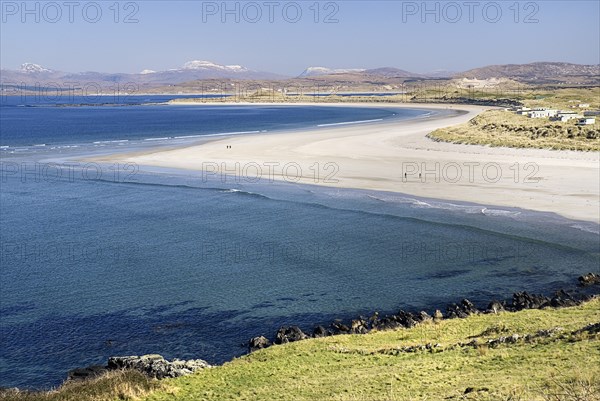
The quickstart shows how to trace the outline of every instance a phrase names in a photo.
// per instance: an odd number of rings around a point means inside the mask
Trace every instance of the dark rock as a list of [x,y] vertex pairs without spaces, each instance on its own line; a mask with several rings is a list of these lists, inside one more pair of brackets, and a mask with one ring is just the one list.
[[74,369],[68,372],[67,377],[67,381],[81,381],[91,379],[100,376],[108,371],[107,366],[93,365],[88,367]]
[[167,361],[160,355],[145,355],[143,356],[136,356],[114,357],[109,358],[108,363],[108,369],[114,370],[121,369],[130,369],[139,371],[152,378],[160,379],[169,378],[173,378],[191,374],[199,370],[212,367],[208,363],[202,360],[190,360],[186,361],[175,359],[172,361]]
[[587,286],[591,285],[600,284],[600,274],[593,273],[589,273],[579,277],[578,280],[581,286]]
[[300,341],[309,337],[301,331],[300,327],[295,326],[290,326],[288,327],[284,326],[277,331],[275,340],[275,344],[285,344],[291,342]]
[[357,319],[352,320],[351,325],[351,332],[354,334],[366,334],[368,331],[368,323],[365,319],[361,318]]
[[487,310],[491,313],[492,313],[496,314],[505,310],[503,304],[495,300],[494,300],[488,305]]
[[402,327],[409,328],[416,326],[418,323],[414,314],[401,310],[400,310],[396,316],[397,321],[399,322]]
[[563,290],[561,290],[556,292],[554,296],[550,301],[550,305],[554,307],[566,307],[575,306],[580,303],[572,297],[572,296]]
[[428,313],[424,311],[420,311],[416,316],[416,320],[420,323],[428,322],[433,320],[433,319]]
[[371,328],[375,330],[388,330],[396,328],[400,325],[395,321],[386,316],[387,317],[379,318],[371,323]]
[[346,334],[350,333],[351,329],[346,325],[341,322],[342,321],[337,320],[332,323],[333,330],[334,328],[335,333],[340,334]]
[[260,349],[266,348],[272,345],[270,341],[266,337],[262,336],[252,338],[249,342],[249,347],[251,352],[253,352]]
[[478,309],[467,299],[463,299],[460,305],[454,304],[451,305],[447,308],[446,315],[447,318],[465,318],[470,315],[479,313]]
[[526,292],[519,292],[514,294],[513,295],[512,307],[514,310],[533,309],[538,309],[549,305],[551,300],[547,297],[541,295],[529,294]]
[[369,318],[370,324],[371,322],[371,327],[375,327],[378,325],[379,321],[379,314],[378,312],[374,312],[372,316]]
[[331,331],[320,325],[317,325],[313,330],[313,337],[315,338],[319,338],[329,336],[333,334]]
[[585,332],[589,333],[590,334],[599,334],[600,332],[600,322],[592,324],[591,324],[584,327],[574,332],[574,334],[579,334]]

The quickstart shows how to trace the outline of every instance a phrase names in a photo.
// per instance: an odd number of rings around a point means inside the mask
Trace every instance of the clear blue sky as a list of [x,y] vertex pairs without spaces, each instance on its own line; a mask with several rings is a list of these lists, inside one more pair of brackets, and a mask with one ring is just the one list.
[[[240,64],[253,69],[296,76],[309,66],[323,66],[335,68],[369,68],[392,66],[416,72],[426,72],[439,69],[458,71],[491,64],[522,63],[537,61],[561,61],[586,64],[600,64],[600,2],[596,0],[584,1],[472,1],[428,2],[424,11],[421,1],[299,1],[295,2],[259,0],[251,4],[247,2],[226,2],[233,13],[223,15],[222,2],[190,1],[98,1],[102,15],[98,16],[96,6],[89,1],[75,1],[71,9],[58,0],[53,5],[43,1],[27,3],[27,10],[23,9],[22,2],[1,0],[2,20],[0,32],[0,63],[2,68],[17,69],[22,62],[34,62],[53,69],[67,71],[138,72],[144,69],[161,70],[178,67],[188,60],[208,60],[223,64]],[[131,13],[137,22],[125,23],[126,16]],[[295,3],[301,7],[302,15],[297,18]],[[338,22],[323,22],[332,13],[330,20]],[[120,10],[115,14],[115,2]],[[315,3],[320,12],[315,14]],[[257,9],[263,14],[259,19]]]

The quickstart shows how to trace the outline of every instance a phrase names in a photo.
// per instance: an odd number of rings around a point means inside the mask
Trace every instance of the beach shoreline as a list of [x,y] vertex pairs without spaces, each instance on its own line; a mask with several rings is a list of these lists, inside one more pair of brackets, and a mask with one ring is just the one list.
[[[163,167],[205,172],[214,176],[231,175],[242,181],[253,182],[258,178],[271,182],[280,181],[348,188],[393,192],[448,201],[460,201],[500,207],[508,207],[555,213],[571,219],[589,221],[600,224],[600,158],[597,152],[560,151],[536,149],[497,148],[475,145],[461,145],[434,141],[425,136],[436,129],[464,123],[490,107],[463,105],[429,104],[333,103],[315,102],[303,104],[293,102],[290,106],[362,107],[424,109],[442,112],[431,116],[392,121],[338,124],[300,131],[218,137],[202,143],[172,149],[158,149],[97,157],[88,160],[99,162],[135,163],[141,166]],[[172,105],[176,107],[197,106],[288,106],[282,103],[231,103],[187,102]]]

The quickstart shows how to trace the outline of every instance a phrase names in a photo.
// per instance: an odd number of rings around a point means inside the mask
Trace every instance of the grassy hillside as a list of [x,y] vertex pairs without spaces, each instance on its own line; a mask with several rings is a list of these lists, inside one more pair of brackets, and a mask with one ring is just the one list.
[[73,391],[70,385],[56,392],[43,395],[9,395],[0,400],[28,400],[75,401],[139,399],[151,401],[246,400],[384,400],[388,401],[429,400],[527,400],[600,401],[600,335],[597,328],[580,331],[583,327],[600,322],[600,299],[577,307],[560,309],[528,310],[516,313],[489,314],[422,324],[411,329],[377,332],[365,335],[345,335],[309,340],[268,348],[192,376],[160,382],[151,381],[145,382],[135,375],[138,391],[128,389],[127,376],[121,377],[118,384],[104,378],[83,386],[89,391]]

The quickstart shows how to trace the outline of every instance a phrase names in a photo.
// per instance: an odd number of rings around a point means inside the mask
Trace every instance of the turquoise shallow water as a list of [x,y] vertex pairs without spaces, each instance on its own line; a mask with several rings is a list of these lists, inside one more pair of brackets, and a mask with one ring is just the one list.
[[[45,387],[60,384],[69,369],[103,362],[111,355],[160,353],[170,358],[202,358],[216,364],[246,352],[241,344],[253,335],[270,335],[282,324],[297,324],[309,330],[314,324],[371,312],[439,307],[465,297],[481,303],[493,298],[504,298],[519,290],[548,292],[573,282],[574,276],[595,269],[600,261],[598,225],[564,219],[550,214],[416,198],[398,194],[307,186],[287,183],[240,183],[201,179],[199,174],[163,169],[147,169],[116,179],[107,168],[102,177],[82,176],[79,169],[70,177],[58,179],[4,172],[0,194],[2,265],[0,272],[0,386]],[[4,149],[2,163],[31,163],[56,156],[67,157],[82,148],[22,147],[22,152]],[[88,152],[99,139],[74,137],[60,145],[81,144]],[[120,143],[107,143],[97,151],[121,149]],[[349,121],[356,111],[330,122]],[[101,121],[93,128],[101,132]]]

